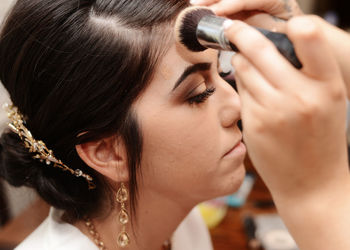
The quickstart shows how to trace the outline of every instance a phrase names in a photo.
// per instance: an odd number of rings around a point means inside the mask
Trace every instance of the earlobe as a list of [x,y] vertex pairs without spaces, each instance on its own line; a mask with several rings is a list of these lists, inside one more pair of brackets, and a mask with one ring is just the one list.
[[78,145],[76,145],[76,150],[81,159],[90,167],[101,174],[116,182],[127,182],[129,178],[127,160],[127,154],[125,146],[123,142],[120,138],[114,137],[103,138],[103,139]]

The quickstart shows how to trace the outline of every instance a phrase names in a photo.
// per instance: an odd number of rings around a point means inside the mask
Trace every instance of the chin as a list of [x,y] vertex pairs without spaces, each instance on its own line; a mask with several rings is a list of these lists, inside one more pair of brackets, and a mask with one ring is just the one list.
[[215,191],[214,189],[211,196],[212,197],[207,197],[207,201],[208,200],[228,195],[230,195],[236,192],[240,187],[244,180],[246,172],[245,168],[243,164],[240,165],[240,166],[233,171],[228,174],[225,175],[220,178],[220,185],[216,185]]
[[227,181],[228,184],[227,185],[228,189],[226,195],[231,194],[235,192],[239,189],[243,182],[245,177],[246,172],[243,162],[239,167],[232,172]]

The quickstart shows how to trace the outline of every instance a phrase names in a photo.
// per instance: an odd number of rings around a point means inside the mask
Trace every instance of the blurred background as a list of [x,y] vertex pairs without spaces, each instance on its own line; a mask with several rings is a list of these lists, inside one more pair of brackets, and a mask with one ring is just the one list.
[[[239,199],[237,204],[236,196],[230,198],[231,206],[227,206],[226,201],[222,205],[222,200],[213,204],[205,204],[200,208],[210,227],[215,249],[219,250],[232,249],[254,249],[248,243],[253,236],[249,236],[249,227],[247,232],[244,218],[249,214],[260,214],[262,209],[263,213],[273,213],[275,212],[271,198],[266,188],[255,172],[248,159],[247,164],[248,171],[254,176],[254,183],[249,179],[250,190],[243,190],[244,195],[244,199],[238,194]],[[0,179],[0,250],[5,249],[11,249],[25,237],[46,217],[48,209],[47,205],[40,201],[34,192],[26,188],[15,188],[10,186]],[[342,0],[299,0],[299,3],[305,13],[312,13],[317,14],[323,17],[333,24],[349,31],[350,25],[350,1]],[[13,0],[0,0],[0,22],[4,19],[8,10],[15,1]],[[8,101],[8,96],[2,85],[0,85],[0,105]],[[1,108],[0,113],[0,132],[6,127],[6,115]],[[275,250],[290,249],[297,249],[290,245],[290,248],[274,248]],[[280,242],[284,238],[280,235]],[[34,216],[33,212],[39,214]],[[256,249],[260,249],[261,244]]]

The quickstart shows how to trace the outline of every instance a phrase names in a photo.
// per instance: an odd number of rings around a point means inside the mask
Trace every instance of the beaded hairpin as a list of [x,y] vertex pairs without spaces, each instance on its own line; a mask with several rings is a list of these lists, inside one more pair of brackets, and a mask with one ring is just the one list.
[[13,132],[14,132],[20,137],[24,144],[25,148],[29,149],[29,152],[36,154],[32,157],[46,163],[47,166],[53,164],[53,166],[69,172],[77,177],[81,177],[85,178],[88,183],[88,189],[94,189],[97,187],[93,182],[93,178],[89,175],[84,173],[82,170],[78,169],[72,170],[74,169],[70,168],[61,161],[54,156],[53,151],[48,149],[43,141],[40,140],[38,141],[34,139],[30,131],[26,128],[24,119],[23,115],[19,112],[17,107],[4,103],[3,107],[7,113],[8,117],[11,121],[7,124]]

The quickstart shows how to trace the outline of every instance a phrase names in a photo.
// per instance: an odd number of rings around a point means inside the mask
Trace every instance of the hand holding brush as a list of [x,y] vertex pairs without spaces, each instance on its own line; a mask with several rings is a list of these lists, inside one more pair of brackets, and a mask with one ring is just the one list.
[[[350,217],[344,212],[350,210],[350,199],[344,199],[350,192],[350,184],[345,135],[346,117],[346,91],[339,66],[321,27],[309,17],[296,17],[287,22],[287,34],[293,42],[303,66],[302,70],[297,70],[281,56],[274,45],[257,31],[241,21],[236,21],[226,26],[225,34],[228,39],[239,48],[240,53],[234,56],[232,63],[236,70],[235,76],[242,106],[241,115],[243,126],[243,137],[253,164],[269,189],[280,214],[291,233],[301,249],[349,249],[350,245],[347,234]],[[312,236],[306,237],[311,231],[321,235],[337,235],[333,238],[320,237],[316,242]],[[336,201],[337,205],[333,206],[331,213],[328,206],[322,206],[318,204],[332,204]],[[313,217],[312,223],[306,223],[311,213]],[[346,223],[336,223],[339,221],[346,221]]]
[[[222,50],[229,50],[237,52],[239,51],[236,45],[227,39],[224,33],[224,28],[226,23],[233,22],[229,19],[216,16],[210,9],[201,7],[190,7],[181,13],[177,19],[175,27],[176,31],[176,37],[179,43],[183,44],[188,49],[195,52],[199,52],[211,48]],[[274,44],[280,53],[292,64],[299,70],[302,66],[295,53],[293,45],[286,35],[282,33],[274,32],[262,28],[254,27],[259,31]]]

